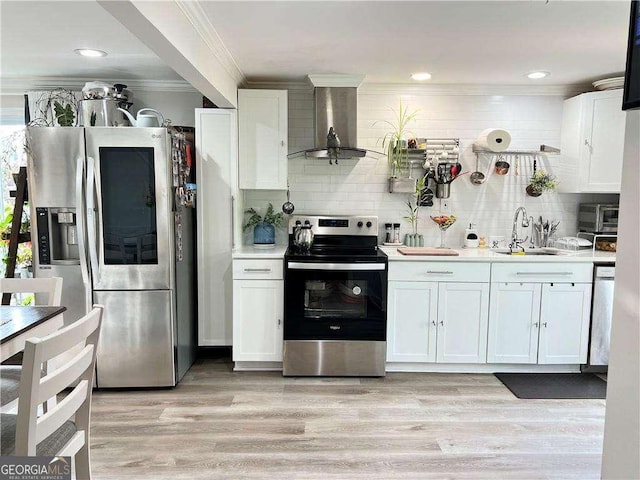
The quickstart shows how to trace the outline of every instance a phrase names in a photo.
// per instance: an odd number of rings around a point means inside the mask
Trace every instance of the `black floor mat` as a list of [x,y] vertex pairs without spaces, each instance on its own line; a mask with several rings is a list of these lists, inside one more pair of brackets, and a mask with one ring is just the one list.
[[494,375],[517,397],[523,399],[606,399],[606,382],[600,378],[590,373],[495,373]]

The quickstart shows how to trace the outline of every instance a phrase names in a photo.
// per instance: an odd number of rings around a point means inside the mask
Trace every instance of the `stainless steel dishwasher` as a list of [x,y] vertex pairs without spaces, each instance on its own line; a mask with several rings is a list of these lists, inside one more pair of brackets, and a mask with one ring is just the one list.
[[591,321],[588,364],[583,367],[582,371],[606,371],[609,360],[610,339],[612,315],[614,290],[615,270],[615,266],[596,265],[594,269],[593,299]]

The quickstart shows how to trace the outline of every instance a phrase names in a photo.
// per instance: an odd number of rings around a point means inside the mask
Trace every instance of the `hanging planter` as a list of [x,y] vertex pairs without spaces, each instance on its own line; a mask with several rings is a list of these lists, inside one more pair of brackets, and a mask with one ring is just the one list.
[[526,188],[526,192],[529,196],[538,197],[545,191],[553,191],[557,188],[558,182],[555,177],[543,170],[539,170],[534,172],[529,181],[529,184]]
[[542,192],[540,192],[536,191],[532,185],[528,185],[526,188],[526,193],[530,196],[534,197],[538,197],[542,195]]

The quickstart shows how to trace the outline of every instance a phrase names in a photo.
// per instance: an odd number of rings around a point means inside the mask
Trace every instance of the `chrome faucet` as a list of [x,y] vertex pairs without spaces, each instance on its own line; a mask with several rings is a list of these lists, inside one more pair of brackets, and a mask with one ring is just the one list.
[[528,236],[523,239],[518,239],[517,227],[518,217],[521,212],[523,214],[521,226],[525,228],[529,227],[529,218],[526,211],[525,207],[520,207],[516,210],[513,221],[511,240],[509,247],[513,253],[514,249],[521,248],[524,252],[524,248],[521,244],[527,241]]

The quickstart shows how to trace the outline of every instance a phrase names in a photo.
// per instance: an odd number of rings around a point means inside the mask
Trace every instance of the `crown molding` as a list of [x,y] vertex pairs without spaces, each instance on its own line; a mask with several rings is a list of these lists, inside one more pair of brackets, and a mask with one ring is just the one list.
[[228,74],[235,80],[237,85],[246,83],[247,79],[224,44],[208,17],[200,2],[196,0],[187,1],[183,0],[174,0],[176,4],[215,57],[220,63]]
[[303,81],[248,81],[243,85],[247,88],[262,89],[284,89],[292,91],[313,91],[313,86],[309,82]]
[[[95,81],[95,78],[53,77],[29,77],[25,78],[15,77],[9,78],[0,78],[0,92],[3,94],[22,94],[29,90],[46,90],[60,88],[77,91],[81,90],[86,82]],[[197,93],[199,92],[187,82],[183,80],[156,80],[124,79],[120,78],[118,79],[100,79],[108,83],[122,83],[126,84],[128,89],[135,95],[136,90],[141,91]]]
[[[434,84],[429,85],[378,83],[368,83],[364,82],[358,90],[358,95],[414,95],[418,96],[441,95],[455,95],[459,96],[486,95],[506,96],[525,95],[570,97],[583,93],[593,91],[593,86],[589,84],[555,85],[547,86],[513,85]],[[310,82],[298,81],[247,81],[245,84],[246,88],[267,89],[281,89],[301,91],[310,91],[314,88]]]
[[358,88],[362,83],[364,81],[365,75],[361,74],[355,74],[351,75],[343,74],[309,74],[308,79],[314,87],[353,87]]
[[387,94],[398,95],[415,95],[419,96],[438,95],[498,95],[503,96],[526,95],[540,95],[569,97],[589,91],[593,91],[593,87],[589,84],[571,85],[551,85],[547,86],[515,85],[448,84],[433,84],[427,85],[405,84],[371,83],[364,83],[358,90],[359,95],[383,95]]

